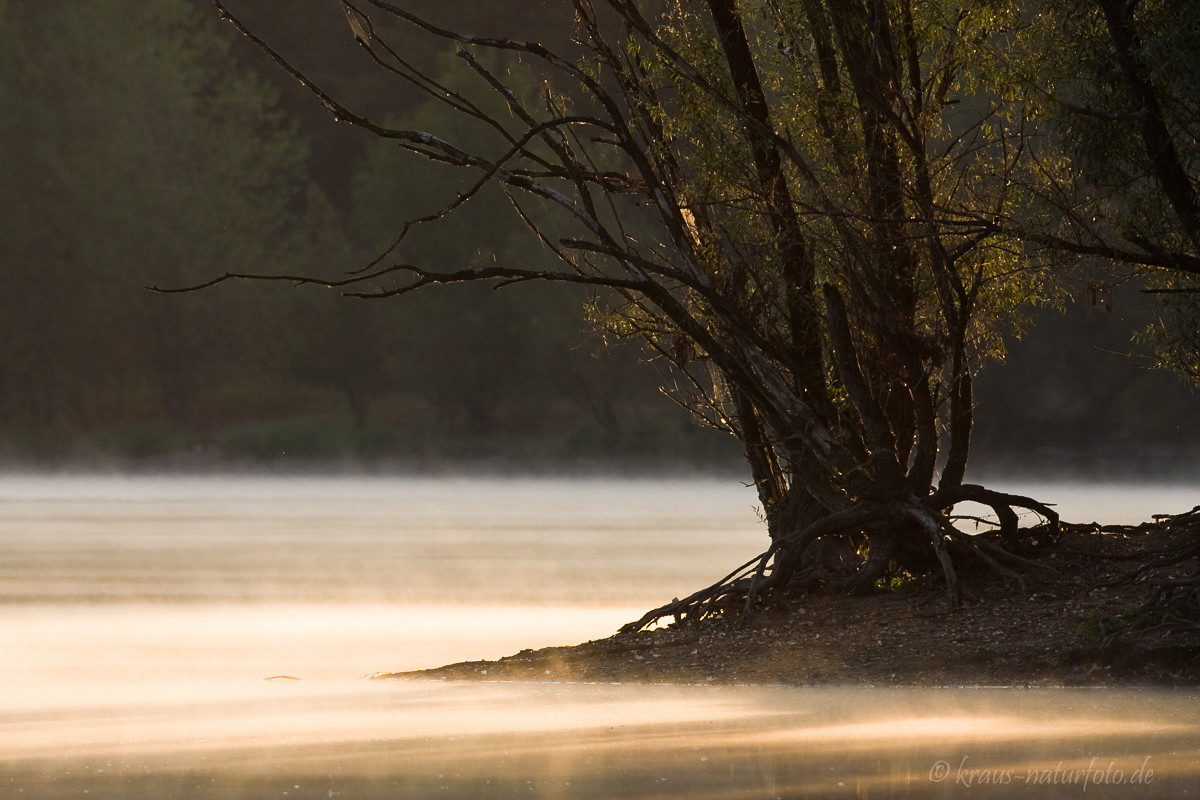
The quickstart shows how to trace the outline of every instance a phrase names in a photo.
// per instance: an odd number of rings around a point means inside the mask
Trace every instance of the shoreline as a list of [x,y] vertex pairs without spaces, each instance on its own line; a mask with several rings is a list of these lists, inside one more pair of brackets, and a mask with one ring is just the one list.
[[1043,568],[1025,573],[1026,593],[992,572],[971,575],[962,607],[949,609],[941,584],[930,579],[863,596],[819,595],[789,598],[790,611],[681,623],[636,633],[625,633],[572,646],[527,650],[493,661],[468,661],[422,670],[377,674],[377,679],[554,681],[701,684],[815,685],[1168,688],[1200,688],[1200,623],[1172,627],[1143,612],[1155,581],[1173,568],[1151,568],[1178,540],[1198,531],[1145,525],[1113,532],[1070,530],[1036,556]]
[[[756,670],[746,676],[725,664],[715,667],[679,665],[675,659],[662,657],[676,643],[644,644],[628,651],[649,654],[636,661],[611,656],[616,637],[569,646],[525,651],[495,660],[458,662],[433,668],[372,675],[372,680],[418,680],[431,681],[673,685],[956,689],[1165,689],[1200,690],[1200,663],[1196,663],[1197,650],[1194,646],[1145,648],[1100,647],[1090,651],[1064,653],[1060,659],[1047,659],[1032,670],[1012,669],[984,661],[969,664],[947,663],[934,668],[918,663],[889,672],[875,669],[846,674],[796,668],[772,673]],[[780,649],[779,657],[786,657],[786,649]]]

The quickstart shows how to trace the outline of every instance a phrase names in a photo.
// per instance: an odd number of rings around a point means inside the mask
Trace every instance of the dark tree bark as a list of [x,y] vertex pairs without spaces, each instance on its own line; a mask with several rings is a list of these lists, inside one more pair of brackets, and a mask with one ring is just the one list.
[[1196,189],[1182,164],[1150,74],[1150,69],[1143,56],[1143,47],[1134,18],[1134,12],[1138,3],[1127,0],[1097,0],[1104,13],[1106,24],[1130,103],[1131,111],[1138,120],[1140,136],[1148,162],[1195,253],[1200,253],[1200,203],[1197,199]]

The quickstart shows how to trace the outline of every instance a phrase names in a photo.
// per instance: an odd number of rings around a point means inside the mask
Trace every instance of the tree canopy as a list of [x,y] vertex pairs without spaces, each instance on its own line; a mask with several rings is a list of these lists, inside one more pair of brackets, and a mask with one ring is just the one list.
[[1045,120],[1054,145],[1068,166],[1065,178],[1049,183],[1044,199],[1062,224],[1037,230],[1026,224],[1022,234],[1057,249],[1097,258],[1125,269],[1115,278],[1139,276],[1158,300],[1160,319],[1143,333],[1158,349],[1160,363],[1194,379],[1200,374],[1200,308],[1197,304],[1200,270],[1200,94],[1196,79],[1200,72],[1200,9],[1193,3],[1093,1],[1085,4],[1050,2],[1039,3],[1026,44],[1010,56],[1030,90],[1025,103]]
[[[465,177],[456,196],[398,224],[399,238],[372,266],[347,278],[289,274],[275,278],[332,285],[359,296],[390,297],[439,284],[558,282],[598,289],[597,316],[609,332],[639,339],[674,367],[679,398],[701,423],[726,430],[741,440],[773,539],[763,556],[714,586],[649,614],[639,625],[665,615],[702,615],[725,603],[744,604],[820,582],[866,587],[890,571],[940,569],[957,600],[957,564],[982,563],[1019,580],[1016,556],[987,537],[968,537],[953,524],[950,509],[968,499],[991,505],[1001,520],[999,542],[1018,539],[1016,508],[1034,509],[1053,527],[1054,512],[1032,499],[1007,496],[965,483],[976,370],[1001,348],[1000,334],[1024,305],[1041,296],[1047,267],[1013,231],[1048,181],[1045,164],[1028,158],[1037,130],[998,66],[1024,26],[1018,9],[1007,3],[978,3],[965,10],[942,4],[699,1],[642,7],[630,2],[575,0],[577,53],[517,39],[481,37],[446,29],[393,2],[345,3],[349,31],[379,65],[474,126],[490,131],[490,143],[459,136],[455,127],[395,127],[376,121],[329,94],[218,2],[218,7],[340,117],[432,162],[461,170]],[[507,195],[513,214],[557,258],[557,265],[417,263],[405,246],[421,230],[466,211],[498,188]],[[430,36],[457,47],[460,60],[492,105],[407,61],[402,35]],[[529,97],[522,71],[546,81],[540,96]]]

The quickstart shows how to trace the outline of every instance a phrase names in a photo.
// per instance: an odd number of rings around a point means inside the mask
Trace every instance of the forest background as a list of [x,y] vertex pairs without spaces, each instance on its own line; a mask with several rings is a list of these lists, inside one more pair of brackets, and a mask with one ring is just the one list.
[[[391,466],[446,469],[487,463],[545,468],[584,464],[651,469],[741,469],[738,442],[720,433],[701,430],[659,390],[664,368],[636,345],[606,346],[585,319],[586,292],[533,284],[495,291],[483,286],[450,287],[387,301],[354,301],[320,289],[239,284],[183,295],[153,294],[146,286],[187,285],[230,270],[323,274],[362,267],[386,247],[400,222],[453,196],[456,187],[433,167],[331,117],[310,95],[219,20],[207,0],[95,0],[86,4],[0,0],[0,264],[0,461],[10,466]],[[1042,474],[1181,476],[1200,464],[1200,397],[1171,373],[1158,370],[1137,335],[1155,323],[1153,304],[1133,282],[1114,288],[1078,281],[1063,309],[1044,308],[1014,325],[1005,362],[984,370],[976,392],[975,469],[1014,472],[1035,462]],[[442,111],[390,83],[355,43],[338,4],[263,2],[248,5],[246,18],[327,70],[316,77],[369,116],[430,127]],[[408,247],[428,263],[542,263],[552,260],[498,212],[499,197],[477,202]],[[462,3],[455,14],[481,30],[520,30],[525,38],[562,35],[572,23],[565,4],[503,2]],[[434,65],[443,55],[431,51],[410,56]]]

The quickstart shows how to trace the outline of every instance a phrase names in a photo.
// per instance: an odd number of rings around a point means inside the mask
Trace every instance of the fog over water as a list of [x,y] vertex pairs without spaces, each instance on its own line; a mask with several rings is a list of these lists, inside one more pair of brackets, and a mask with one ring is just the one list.
[[[809,795],[1000,796],[1031,775],[1048,796],[1075,796],[1086,779],[1088,796],[1193,796],[1200,792],[1200,698],[1193,692],[655,686],[491,683],[469,684],[364,680],[369,673],[411,669],[606,636],[646,608],[712,581],[761,550],[765,536],[753,491],[731,480],[91,477],[8,476],[0,488],[0,797],[97,797],[764,797]],[[1189,488],[1026,486],[1001,486],[1057,502],[1065,519],[1137,522],[1155,513],[1185,511],[1197,502]]]

